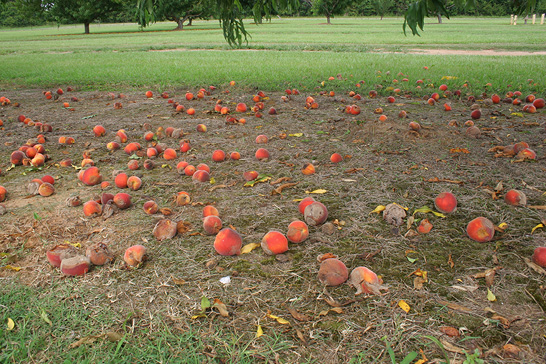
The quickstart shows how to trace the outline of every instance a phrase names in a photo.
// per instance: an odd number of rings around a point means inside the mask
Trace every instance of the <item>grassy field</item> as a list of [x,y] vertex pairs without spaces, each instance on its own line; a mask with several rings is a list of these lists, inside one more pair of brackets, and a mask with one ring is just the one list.
[[[372,86],[376,81],[378,71],[389,71],[393,76],[402,72],[414,83],[417,78],[424,78],[435,84],[444,76],[456,76],[460,85],[466,80],[475,93],[491,82],[493,91],[501,92],[508,88],[507,78],[512,83],[512,87],[532,91],[543,91],[546,83],[542,69],[546,56],[440,56],[405,54],[411,50],[427,49],[523,51],[545,51],[546,26],[534,25],[509,26],[507,19],[456,18],[439,25],[429,20],[421,37],[404,36],[401,30],[402,19],[348,18],[336,18],[332,25],[323,24],[319,18],[297,19],[285,18],[258,26],[247,24],[252,35],[247,48],[257,51],[243,51],[217,52],[230,49],[223,39],[217,21],[197,22],[186,31],[172,32],[173,23],[158,23],[141,33],[136,25],[96,25],[92,27],[93,35],[82,35],[82,26],[76,26],[0,31],[1,50],[3,65],[0,71],[0,82],[6,87],[53,86],[57,84],[76,84],[91,88],[124,86],[143,86],[160,88],[201,86],[211,84],[221,85],[235,79],[242,88],[276,90],[288,86],[311,90],[327,77],[340,73],[348,79],[330,86],[343,89],[363,79]],[[423,73],[423,66],[429,66],[428,73]],[[537,84],[527,85],[530,78]]]

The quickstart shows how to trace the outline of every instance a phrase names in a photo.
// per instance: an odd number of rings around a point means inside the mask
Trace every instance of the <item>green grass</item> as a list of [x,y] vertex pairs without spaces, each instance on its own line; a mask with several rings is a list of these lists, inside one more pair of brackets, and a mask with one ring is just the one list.
[[[349,80],[329,83],[333,89],[352,88],[357,81],[365,80],[370,88],[377,82],[385,83],[385,78],[377,79],[377,71],[390,72],[393,79],[400,71],[409,77],[412,88],[417,79],[429,79],[428,83],[438,84],[443,76],[459,77],[452,85],[458,87],[467,80],[475,92],[481,92],[484,85],[490,81],[498,92],[508,89],[506,80],[510,80],[512,87],[531,92],[543,92],[546,80],[542,69],[546,56],[495,57],[481,56],[442,56],[402,54],[412,49],[480,49],[545,51],[542,39],[546,38],[546,25],[510,26],[505,18],[455,18],[440,25],[429,19],[421,37],[404,36],[401,30],[402,18],[379,19],[371,18],[335,18],[330,26],[323,24],[321,18],[300,19],[286,18],[258,26],[247,24],[251,37],[248,47],[259,51],[240,51],[218,52],[229,48],[223,39],[218,23],[213,21],[201,21],[181,32],[168,31],[174,27],[172,23],[159,23],[142,32],[133,24],[93,25],[91,35],[82,35],[82,26],[70,26],[28,29],[13,29],[0,31],[2,62],[0,77],[3,87],[42,87],[71,84],[86,88],[105,88],[135,86],[162,88],[205,86],[209,84],[223,85],[233,79],[244,89],[257,88],[275,90],[285,87],[296,87],[312,90],[328,77],[340,73]],[[168,52],[151,52],[151,50],[179,50]],[[536,85],[528,85],[527,79],[533,79]],[[428,66],[429,70],[425,73],[422,66]],[[376,53],[385,51],[402,53]]]

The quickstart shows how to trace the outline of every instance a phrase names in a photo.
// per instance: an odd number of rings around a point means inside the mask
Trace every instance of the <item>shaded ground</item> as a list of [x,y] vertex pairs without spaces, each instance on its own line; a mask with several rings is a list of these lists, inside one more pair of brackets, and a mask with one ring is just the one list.
[[[474,122],[481,130],[481,138],[467,137],[464,124],[470,117],[471,102],[445,98],[434,106],[419,98],[396,96],[396,103],[388,103],[385,97],[356,101],[345,95],[330,97],[313,94],[320,108],[305,110],[305,94],[283,102],[279,93],[267,93],[263,119],[247,112],[245,125],[227,125],[226,117],[211,111],[219,98],[233,111],[239,101],[252,107],[251,94],[215,92],[201,100],[186,101],[182,89],[171,92],[170,98],[196,110],[195,116],[175,112],[165,98],[146,99],[141,91],[127,93],[125,98],[113,100],[106,92],[69,92],[54,101],[47,101],[40,90],[19,90],[6,93],[13,105],[0,108],[2,144],[0,148],[0,184],[8,190],[0,235],[2,316],[16,321],[14,331],[3,331],[5,357],[30,354],[34,362],[59,362],[68,358],[89,358],[89,345],[105,355],[94,363],[121,351],[130,362],[147,362],[146,356],[157,349],[167,361],[224,362],[305,362],[352,363],[390,362],[386,342],[391,345],[398,361],[414,350],[431,362],[441,362],[446,355],[458,364],[477,350],[486,363],[543,363],[546,341],[544,277],[524,263],[535,247],[546,245],[545,229],[530,230],[546,218],[544,210],[506,205],[501,195],[511,187],[525,191],[530,205],[546,205],[546,169],[543,164],[546,114],[543,109],[534,114],[521,113],[521,106],[477,100],[483,116]],[[202,235],[202,206],[212,204],[219,210],[224,226],[233,225],[243,236],[244,244],[258,242],[271,228],[284,232],[292,220],[301,219],[296,202],[319,188],[328,192],[312,195],[327,206],[332,229],[310,227],[310,238],[279,257],[269,257],[259,248],[237,257],[221,257],[213,251],[213,237]],[[118,169],[142,177],[143,187],[131,193],[133,206],[108,218],[85,218],[81,207],[66,207],[65,198],[78,195],[84,202],[102,194],[100,186],[88,187],[78,181],[76,169],[59,167],[58,162],[69,157],[78,167],[86,150],[109,182]],[[53,246],[67,241],[85,247],[94,242],[106,242],[117,258],[113,264],[92,269],[84,278],[66,278],[46,261],[45,252]],[[336,254],[348,267],[367,266],[381,276],[389,291],[379,296],[356,296],[349,284],[324,288],[317,279],[317,256],[327,253]],[[183,128],[183,138],[159,138],[159,142],[178,151],[177,160],[155,159],[155,169],[128,171],[129,156],[122,149],[112,153],[105,146],[123,128],[130,139],[146,147],[145,129]],[[393,202],[409,208],[408,216],[424,205],[432,207],[435,195],[448,190],[458,197],[458,210],[445,218],[416,212],[414,223],[394,228],[371,210]],[[16,120],[19,114],[54,126],[44,145],[51,160],[40,170],[19,166],[8,171],[10,153],[41,132]],[[157,242],[151,232],[159,216],[146,216],[141,207],[150,198],[173,211],[170,220],[189,222],[193,229],[170,240]],[[464,234],[467,222],[479,215],[509,225],[489,243],[475,243]],[[538,161],[520,161],[487,151],[494,146],[508,145],[525,140],[538,155]],[[176,165],[179,160],[209,164],[214,183],[199,183],[177,173]],[[138,270],[126,270],[121,258],[126,248],[137,243],[148,246],[150,259]],[[55,194],[48,198],[27,195],[27,183],[46,174],[56,177]],[[21,304],[26,295],[51,302],[45,313],[57,318],[52,329],[40,320],[42,307],[24,306],[37,318],[27,321]],[[103,340],[70,348],[78,339],[109,332],[125,334],[121,345]],[[215,308],[198,317],[202,296],[224,302],[230,315],[223,318]],[[270,175],[272,180],[244,188],[243,172],[253,170]],[[215,149],[240,152],[241,159],[215,163],[210,158]],[[485,280],[475,276],[496,267],[490,290],[497,299],[490,302]],[[274,181],[284,176],[297,184],[272,195]],[[175,206],[174,195],[186,190],[193,200],[190,206]],[[414,232],[421,218],[428,218],[434,226],[428,235]],[[255,160],[254,153],[260,146],[268,149],[272,157],[266,161]],[[359,104],[363,112],[355,117],[342,112],[347,104]],[[107,129],[106,137],[95,138],[91,130],[98,123]],[[72,309],[83,308],[86,315],[58,313],[67,303]],[[36,336],[26,336],[22,323],[39,326]],[[302,175],[301,168],[308,162],[317,167],[314,175]],[[192,149],[187,153],[178,152],[180,140],[189,139]],[[75,137],[75,145],[58,145],[59,136]],[[423,128],[418,132],[408,130],[408,121],[418,121]],[[345,158],[339,165],[328,161],[334,151]],[[428,281],[419,283],[414,272],[426,270]],[[258,134],[269,136],[269,144],[255,145]],[[376,108],[382,107],[388,120],[379,123]],[[198,123],[208,126],[206,134],[195,131]],[[401,299],[411,307],[407,313],[398,306]],[[226,286],[219,280],[228,275],[232,282]],[[399,119],[399,110],[406,110],[409,118]],[[279,115],[267,115],[268,108],[275,107]],[[272,315],[287,319],[289,324],[279,323]],[[443,111],[445,102],[451,102],[452,111]],[[459,336],[449,337],[445,332],[454,329]],[[116,193],[122,190],[111,186],[107,192]],[[115,110],[113,102],[121,102],[123,107]],[[258,328],[265,334],[256,339]]]

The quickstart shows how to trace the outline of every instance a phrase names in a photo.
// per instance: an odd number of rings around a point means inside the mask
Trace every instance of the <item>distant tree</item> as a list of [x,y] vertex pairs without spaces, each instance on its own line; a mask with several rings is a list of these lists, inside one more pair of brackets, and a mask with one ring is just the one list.
[[60,23],[83,23],[85,35],[90,33],[90,24],[94,21],[103,19],[113,12],[121,10],[122,6],[122,0],[47,0],[45,4],[52,16]]
[[41,0],[0,0],[0,25],[5,26],[15,27],[39,25],[45,24],[48,19],[48,14],[43,11],[42,2]]
[[349,5],[351,4],[351,0],[313,0],[313,13],[316,15],[322,15],[326,16],[327,22],[329,24],[331,24],[331,18],[337,15],[345,14],[344,13]]
[[384,15],[388,12],[390,8],[393,4],[393,0],[375,0],[374,2],[374,6],[377,13],[381,18],[381,20],[383,19]]
[[137,0],[137,21],[140,26],[145,27],[154,22],[164,20],[173,21],[177,23],[176,30],[182,30],[185,22],[190,21],[196,18],[201,18],[210,17],[213,13],[214,4],[212,0]]

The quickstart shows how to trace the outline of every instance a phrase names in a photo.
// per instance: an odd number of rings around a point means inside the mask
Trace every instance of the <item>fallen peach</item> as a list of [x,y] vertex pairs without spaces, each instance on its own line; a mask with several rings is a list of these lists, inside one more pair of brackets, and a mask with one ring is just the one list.
[[142,180],[137,176],[130,176],[127,180],[127,187],[132,190],[134,191],[139,190],[142,184]]
[[532,257],[532,261],[536,264],[544,268],[546,268],[546,247],[537,247],[534,251]]
[[193,176],[196,170],[195,166],[191,165],[189,165],[184,168],[184,174],[188,176]]
[[309,234],[308,225],[304,222],[299,220],[295,220],[289,224],[287,233],[286,235],[288,240],[293,243],[300,243],[304,241],[308,238]]
[[532,160],[536,159],[536,152],[529,148],[526,148],[517,153],[516,157],[520,159],[528,159]]
[[153,234],[156,239],[160,241],[173,238],[177,233],[177,224],[169,219],[163,219],[158,221],[153,230]]
[[190,195],[186,192],[184,191],[180,191],[182,192],[178,192],[176,196],[176,205],[179,206],[184,206],[190,204],[191,200],[191,199]]
[[338,153],[333,153],[330,158],[330,161],[333,163],[338,163],[342,161],[343,160],[342,156]]
[[306,207],[314,202],[315,202],[314,198],[310,196],[308,196],[301,200],[299,204],[298,205],[298,209],[301,214],[305,214],[304,213]]
[[314,165],[310,163],[306,163],[301,170],[304,175],[311,175],[315,173],[315,169]]
[[55,189],[52,184],[45,182],[39,186],[38,192],[41,196],[46,197],[51,196],[55,191]]
[[243,177],[246,181],[250,181],[255,180],[258,176],[259,175],[257,171],[248,171],[243,173]]
[[425,234],[430,232],[433,227],[433,226],[428,219],[422,219],[417,229],[418,232],[422,234]]
[[288,241],[286,237],[279,231],[272,230],[267,233],[263,236],[261,243],[262,248],[266,254],[271,255],[282,254],[288,250]]
[[365,267],[357,267],[352,270],[349,280],[350,284],[355,287],[357,291],[354,295],[363,294],[372,294],[376,293],[370,286],[380,285],[382,282],[374,272],[369,269]]
[[82,276],[86,274],[89,270],[91,263],[88,257],[82,255],[78,255],[70,258],[66,258],[61,261],[60,269],[62,273],[68,276]]
[[144,161],[143,166],[146,170],[150,170],[154,168],[155,164],[152,160],[148,159]]
[[175,150],[171,148],[166,148],[163,154],[163,158],[166,160],[173,160],[177,158],[177,154]]
[[222,223],[221,219],[217,216],[213,215],[212,215],[205,217],[203,220],[203,228],[205,232],[205,234],[210,235],[216,235],[222,228]]
[[205,170],[196,170],[194,174],[192,175],[192,179],[193,181],[202,182],[209,182],[210,180],[210,174]]
[[93,129],[93,131],[96,137],[100,137],[105,135],[106,131],[104,127],[101,125],[96,125]]
[[337,286],[342,284],[347,280],[349,275],[348,270],[345,264],[340,260],[336,258],[330,258],[323,260],[320,266],[318,274],[318,278],[321,283],[326,286]]
[[486,218],[482,217],[478,217],[468,223],[466,230],[468,236],[473,240],[479,242],[487,242],[491,240],[494,236],[495,230],[494,225],[491,221]]
[[264,148],[260,148],[256,151],[255,155],[256,159],[261,160],[269,159],[270,155],[267,149]]
[[236,111],[242,113],[246,112],[247,110],[247,105],[244,103],[238,103],[236,106]]
[[268,137],[265,135],[262,134],[257,136],[255,142],[258,144],[264,144],[268,143]]
[[190,150],[191,148],[190,143],[187,141],[183,141],[185,142],[181,142],[180,147],[180,151],[184,153]]
[[116,132],[116,140],[121,143],[126,143],[128,140],[127,134],[122,130],[118,130],[120,131]]
[[408,124],[408,125],[410,129],[411,130],[415,131],[419,131],[421,128],[420,124],[414,121],[413,121]]
[[514,206],[524,206],[527,204],[526,195],[521,191],[513,189],[511,189],[505,194],[504,199],[507,204]]
[[147,259],[146,250],[148,249],[142,245],[135,245],[126,249],[125,253],[123,258],[126,264],[131,267],[137,267],[143,262]]
[[215,206],[209,205],[208,205],[203,208],[203,217],[212,216],[210,215],[219,216],[219,213]]
[[126,188],[128,187],[127,182],[128,182],[128,178],[127,174],[122,172],[122,173],[117,174],[114,180],[114,184],[115,184],[117,188]]
[[206,125],[202,124],[198,124],[196,128],[197,131],[199,132],[203,132],[203,133],[207,131],[207,129]]
[[131,170],[138,170],[139,168],[139,162],[136,160],[130,160],[128,163],[128,168]]
[[47,182],[53,185],[55,182],[55,180],[53,176],[49,175],[46,175],[41,178],[41,179],[43,182]]
[[242,238],[238,232],[230,228],[224,228],[218,232],[215,238],[214,247],[217,253],[224,256],[237,255],[241,253],[242,242]]
[[546,104],[545,99],[541,98],[538,98],[533,101],[533,105],[534,105],[536,109],[540,109],[545,107]]
[[471,112],[471,118],[474,119],[480,119],[481,117],[481,111],[480,109],[476,109]]
[[212,155],[212,160],[216,162],[221,162],[225,160],[226,156],[225,152],[221,150],[215,150]]
[[104,205],[108,203],[108,202],[113,200],[114,196],[113,194],[108,193],[104,193],[101,195],[100,202],[103,206]]
[[130,142],[132,143],[127,144],[125,148],[124,149],[125,153],[130,154],[136,153],[137,151],[141,149],[141,145],[139,143],[135,142]]
[[0,187],[0,202],[2,202],[6,199],[7,191],[5,187],[1,186]]
[[107,148],[109,151],[113,151],[117,150],[121,148],[120,144],[118,142],[112,141],[107,144]]
[[455,196],[450,192],[442,192],[435,198],[434,203],[435,206],[437,210],[443,213],[452,213],[456,211],[457,209],[457,201]]
[[93,200],[91,200],[84,203],[83,208],[84,215],[89,217],[93,217],[101,215],[102,211],[102,209],[99,203]]
[[117,193],[114,197],[113,201],[116,206],[120,209],[125,209],[131,206],[131,198],[129,194],[125,193]]
[[60,267],[61,263],[63,259],[72,257],[78,254],[77,249],[73,246],[69,244],[59,244],[50,249],[46,252],[46,256],[51,265],[55,267]]
[[304,212],[304,219],[307,224],[314,226],[320,225],[326,221],[328,216],[328,211],[324,204],[316,201],[306,206]]
[[233,160],[239,160],[241,157],[240,153],[235,151],[236,152],[231,152],[230,154],[230,158]]
[[16,165],[20,165],[22,164],[24,159],[25,159],[25,155],[22,151],[16,150],[18,151],[15,151],[11,154],[10,159],[11,164]]
[[85,184],[89,186],[93,186],[98,184],[102,181],[102,177],[98,168],[93,166],[94,167],[90,167],[83,171],[81,175],[81,181]]
[[103,265],[112,261],[114,258],[107,245],[101,242],[98,242],[86,248],[86,255],[90,261],[94,265]]
[[145,202],[143,206],[143,209],[146,214],[154,214],[158,212],[159,208],[158,204],[154,201],[150,200],[150,201]]

